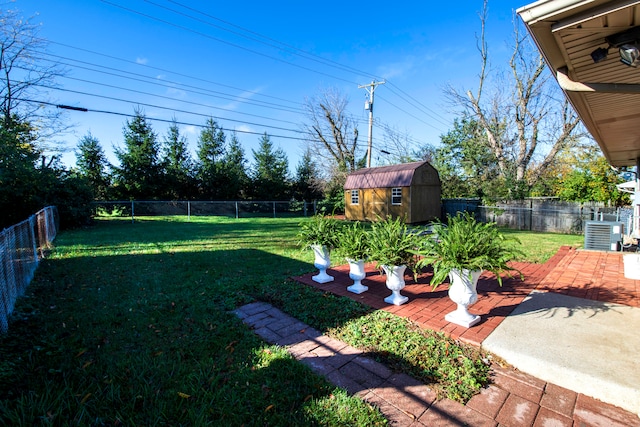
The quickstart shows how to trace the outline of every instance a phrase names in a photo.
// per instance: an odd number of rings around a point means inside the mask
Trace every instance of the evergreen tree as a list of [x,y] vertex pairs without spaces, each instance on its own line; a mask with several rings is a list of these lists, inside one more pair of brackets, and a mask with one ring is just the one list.
[[243,198],[247,188],[249,180],[246,170],[246,161],[243,149],[235,133],[233,133],[222,161],[222,166],[221,181],[223,182],[221,196],[224,200],[235,200]]
[[110,178],[107,171],[110,166],[98,139],[89,132],[80,139],[76,148],[76,158],[77,176],[84,179],[92,190],[96,200],[106,200],[108,191],[110,186]]
[[226,136],[221,128],[214,119],[209,118],[206,123],[199,136],[197,153],[198,161],[197,174],[200,190],[200,197],[204,199],[208,199],[212,200],[220,197],[222,192],[220,177],[222,169],[222,161],[225,151],[225,146]]
[[41,208],[37,197],[39,192],[38,173],[36,169],[36,163],[40,156],[40,152],[35,147],[36,135],[31,125],[27,122],[21,120],[15,116],[8,118],[0,116],[0,227],[6,227],[23,220]]
[[296,176],[294,182],[294,186],[293,197],[297,200],[301,200],[309,201],[322,199],[323,195],[319,176],[315,162],[312,160],[310,151],[307,149],[296,169]]
[[94,199],[94,190],[87,179],[72,171],[68,171],[61,162],[59,156],[46,157],[42,156],[35,169],[38,175],[38,204],[39,208],[47,206],[57,206],[61,228],[89,225],[93,209],[91,203]]
[[163,165],[166,185],[164,192],[165,197],[174,200],[178,200],[191,199],[195,194],[193,175],[192,171],[193,163],[188,151],[187,142],[186,138],[180,134],[179,128],[175,118],[169,128],[163,144]]
[[253,150],[254,162],[254,166],[251,177],[252,183],[252,196],[258,200],[285,200],[290,197],[288,171],[288,160],[284,151],[280,148],[274,149],[273,145],[267,133],[265,133],[261,138],[258,151]]
[[156,136],[142,111],[136,109],[134,117],[127,121],[123,130],[125,147],[122,149],[116,148],[115,153],[120,163],[119,167],[115,168],[115,182],[121,197],[130,198],[141,200],[158,198],[162,182],[161,168],[158,158],[158,144]]

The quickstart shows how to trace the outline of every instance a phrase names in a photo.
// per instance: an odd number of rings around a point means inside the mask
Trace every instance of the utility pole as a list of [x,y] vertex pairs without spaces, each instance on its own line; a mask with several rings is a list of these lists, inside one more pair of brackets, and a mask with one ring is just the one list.
[[370,84],[364,85],[359,85],[358,88],[365,88],[369,95],[369,100],[365,102],[365,110],[369,111],[368,138],[367,166],[367,168],[371,168],[372,142],[372,136],[373,114],[374,94],[376,86],[381,84],[385,84],[385,81],[377,82],[374,79]]

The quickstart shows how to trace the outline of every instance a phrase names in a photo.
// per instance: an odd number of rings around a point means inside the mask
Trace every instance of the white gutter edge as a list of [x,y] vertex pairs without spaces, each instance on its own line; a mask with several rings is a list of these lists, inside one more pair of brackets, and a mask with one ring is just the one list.
[[594,0],[540,0],[517,9],[516,12],[523,20],[528,25],[532,25],[537,22],[556,15],[561,12],[594,2]]

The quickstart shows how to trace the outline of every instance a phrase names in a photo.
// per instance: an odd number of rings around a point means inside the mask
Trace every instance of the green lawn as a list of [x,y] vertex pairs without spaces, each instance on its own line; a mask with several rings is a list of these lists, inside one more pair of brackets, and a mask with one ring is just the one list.
[[543,263],[553,256],[561,246],[583,247],[584,243],[584,236],[582,235],[549,233],[501,229],[502,233],[509,236],[514,236],[520,240],[522,249],[526,256],[519,261],[524,261],[536,263]]
[[[263,343],[230,312],[236,307],[254,300],[266,300],[315,327],[364,349],[375,349],[394,369],[406,371],[431,384],[444,395],[464,401],[488,381],[488,367],[478,350],[414,327],[404,319],[370,310],[350,300],[318,291],[287,279],[313,270],[311,252],[295,247],[299,219],[238,219],[219,217],[168,217],[139,219],[133,225],[128,218],[98,219],[94,227],[60,233],[50,256],[42,262],[34,280],[16,308],[8,335],[0,337],[0,425],[383,425],[387,423],[376,409],[332,386],[290,357],[285,350]],[[527,237],[519,232],[518,236],[524,243]]]

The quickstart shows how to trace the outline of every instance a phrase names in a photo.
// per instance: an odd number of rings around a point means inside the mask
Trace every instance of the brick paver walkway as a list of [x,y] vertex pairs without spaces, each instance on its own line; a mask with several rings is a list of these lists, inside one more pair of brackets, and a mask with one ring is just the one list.
[[286,347],[294,357],[334,384],[378,407],[393,426],[426,426],[532,426],[536,427],[569,426],[640,426],[639,417],[615,407],[545,382],[512,369],[493,367],[492,384],[464,405],[448,399],[436,400],[436,395],[428,386],[404,374],[393,372],[384,365],[364,356],[362,351],[327,336],[266,303],[256,302],[239,308],[234,312],[267,342]]

